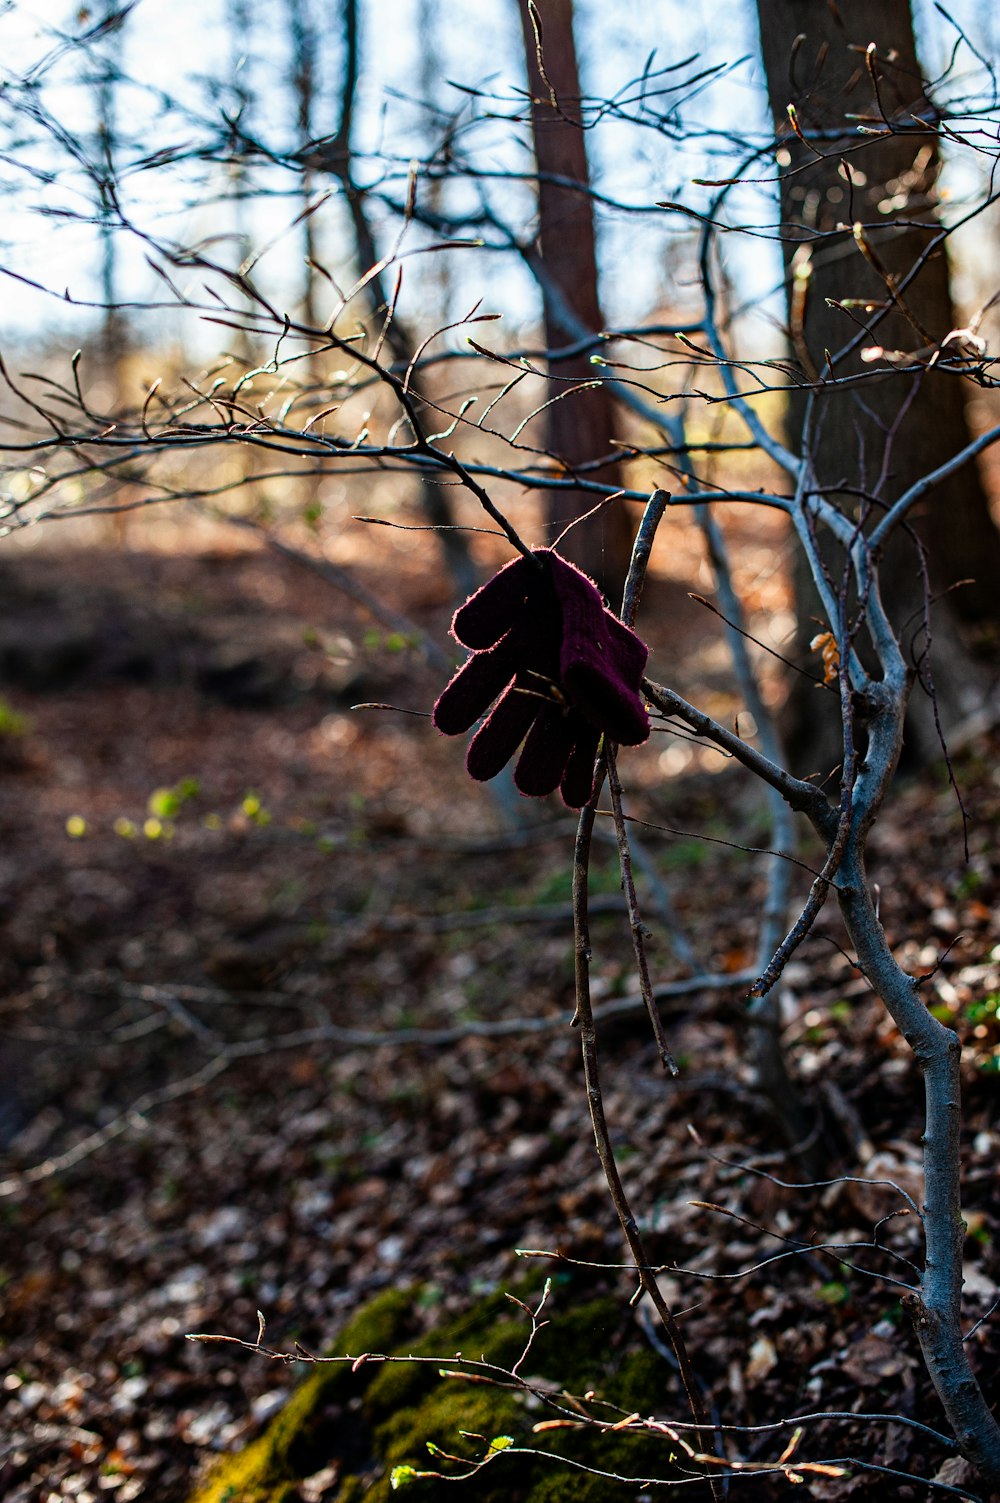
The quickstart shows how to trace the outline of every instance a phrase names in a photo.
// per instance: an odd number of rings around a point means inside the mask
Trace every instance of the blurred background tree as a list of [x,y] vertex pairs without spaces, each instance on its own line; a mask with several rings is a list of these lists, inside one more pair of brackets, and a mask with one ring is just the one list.
[[[734,357],[761,361],[792,347],[788,434],[806,434],[821,489],[835,488],[846,509],[878,509],[969,437],[965,397],[978,381],[976,428],[987,426],[993,398],[965,343],[940,341],[977,314],[972,298],[953,308],[945,249],[955,249],[964,283],[993,221],[977,208],[978,251],[963,227],[989,159],[959,158],[949,114],[981,110],[988,73],[958,25],[988,36],[991,18],[969,0],[955,20],[920,9],[923,51],[945,61],[933,90],[923,88],[908,5],[882,6],[875,29],[860,4],[810,8],[807,33],[791,0],[759,9],[735,5],[725,36],[698,10],[640,0],[610,28],[605,10],[584,0],[490,1],[469,28],[460,6],[384,8],[374,0],[285,0],[264,25],[244,6],[142,3],[36,19],[18,6],[4,14],[12,76],[4,97],[4,188],[13,204],[2,265],[19,289],[7,350],[61,385],[75,344],[93,382],[92,351],[113,350],[133,405],[160,379],[149,412],[157,413],[170,382],[201,367],[267,416],[278,409],[268,383],[295,383],[294,412],[358,432],[368,419],[355,372],[324,345],[328,328],[384,352],[412,401],[401,413],[384,383],[373,394],[370,434],[414,445],[445,429],[458,456],[509,476],[500,493],[537,498],[532,540],[545,544],[619,486],[738,482],[738,467],[711,444],[733,438],[720,425],[665,442],[662,414],[678,413],[699,369],[673,331],[698,328],[703,220],[717,183],[739,177],[748,150],[766,165],[777,128],[779,174],[751,170],[725,195],[724,227],[764,224],[751,235],[715,236],[716,312]],[[984,485],[972,465],[942,481],[918,525],[929,547],[939,699],[947,726],[963,719],[990,688],[982,651],[995,642],[998,542]],[[479,577],[466,531],[482,519],[471,495],[429,463],[342,457],[282,442],[282,462],[302,483],[276,487],[274,465],[244,451],[236,505],[297,506],[317,538],[334,539],[344,518],[342,477],[361,471],[437,531],[456,597]],[[636,512],[613,501],[560,545],[616,595]],[[91,504],[125,473],[152,482],[161,458],[139,442],[83,483]],[[893,589],[912,604],[915,652],[922,651],[922,591],[918,556],[905,541],[892,553]],[[824,767],[807,690],[797,712],[799,754],[817,771]],[[807,661],[819,605],[800,581],[799,658]],[[886,301],[886,279],[905,296],[861,337],[862,306]],[[174,460],[167,488],[192,496],[212,488]],[[72,507],[55,462],[44,477],[44,506]],[[914,722],[914,749],[932,756],[936,736],[927,716]],[[470,333],[512,366],[489,368],[467,345]],[[503,316],[483,330],[461,323],[468,310]],[[987,306],[973,338],[990,338],[997,313]],[[16,451],[7,466],[31,490]],[[836,364],[819,401],[827,350]],[[38,515],[19,496],[11,517]],[[10,422],[25,421],[24,386]],[[456,390],[475,400],[457,413]],[[321,518],[336,495],[337,521]]]
[[[595,379],[588,349],[577,355],[562,353],[580,344],[581,337],[603,331],[593,205],[588,192],[590,180],[575,39],[573,0],[542,0],[534,6],[520,5],[537,173],[537,232],[531,254],[542,296],[545,347],[549,352],[549,373],[558,384],[546,411],[545,447],[567,475],[579,468],[614,490],[623,483],[615,452],[616,428],[614,400],[608,387]],[[619,600],[631,552],[633,530],[625,507],[611,505],[593,518],[571,528],[560,550],[598,580],[611,599]],[[593,505],[591,498],[560,489],[547,494],[549,526],[558,532]]]

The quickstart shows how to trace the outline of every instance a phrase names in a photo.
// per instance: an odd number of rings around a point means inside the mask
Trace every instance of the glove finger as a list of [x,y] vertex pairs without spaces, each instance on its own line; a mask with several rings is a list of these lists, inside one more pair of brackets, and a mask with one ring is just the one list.
[[604,623],[609,636],[612,652],[630,681],[638,685],[644,672],[648,656],[648,648],[638,635],[611,612],[606,610],[604,614]]
[[552,586],[561,610],[564,639],[578,637],[585,640],[595,634],[604,635],[603,619],[606,614],[602,597],[595,583],[586,574],[554,552],[550,552],[549,557]]
[[451,632],[466,646],[478,650],[492,647],[509,631],[520,613],[527,595],[532,575],[539,572],[530,560],[520,555],[500,570],[465,602],[454,615]]
[[595,602],[601,602],[595,586],[571,566],[560,560],[561,568],[553,564],[553,574],[563,611],[563,632],[560,653],[560,678],[571,700],[591,722],[625,745],[635,745],[647,740],[649,724],[640,687],[648,653],[644,643],[600,604],[599,615],[595,615]]
[[514,684],[500,700],[470,743],[466,761],[467,771],[476,780],[487,781],[498,774],[515,753],[527,734],[538,713],[540,701],[532,695],[521,692]]
[[578,735],[561,781],[560,790],[564,803],[571,808],[580,808],[589,800],[593,792],[595,764],[601,731],[580,717]]
[[477,721],[512,680],[519,666],[519,644],[508,637],[503,638],[492,650],[477,653],[464,664],[442,692],[433,708],[432,721],[438,729],[448,735],[463,734]]
[[530,796],[543,796],[552,792],[559,785],[574,745],[579,726],[578,719],[562,705],[554,704],[542,709],[529,732],[515,770],[514,782],[521,792]]
[[624,681],[614,664],[602,665],[600,672],[587,665],[578,663],[564,673],[563,683],[572,702],[590,722],[606,732],[610,738],[625,745],[638,745],[646,741],[650,732],[650,725],[642,694]]
[[611,647],[611,657],[619,671],[619,681],[625,685],[625,698],[620,703],[622,718],[613,734],[623,745],[640,745],[648,738],[650,730],[649,719],[641,686],[648,657],[648,649],[638,636],[610,613],[606,613],[606,621]]

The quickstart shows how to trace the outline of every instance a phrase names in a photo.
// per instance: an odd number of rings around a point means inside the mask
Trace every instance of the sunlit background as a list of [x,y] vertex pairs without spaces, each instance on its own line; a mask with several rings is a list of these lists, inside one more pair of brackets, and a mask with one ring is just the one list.
[[[211,245],[216,256],[234,266],[255,255],[254,280],[268,296],[290,307],[299,295],[303,259],[294,222],[302,207],[302,181],[293,156],[305,145],[296,117],[293,23],[296,12],[311,30],[316,48],[312,138],[334,132],[339,115],[344,46],[338,8],[308,0],[251,5],[243,0],[138,0],[107,35],[94,34],[105,13],[99,6],[7,2],[0,17],[4,81],[0,173],[7,209],[0,244],[4,277],[3,327],[8,343],[74,341],[101,320],[102,277],[110,276],[134,332],[198,351],[216,339],[193,318],[162,308],[174,300],[150,266],[158,243]],[[712,193],[693,181],[734,176],[747,150],[770,134],[752,5],[736,0],[710,6],[643,0],[610,10],[601,0],[579,0],[575,21],[582,87],[593,103],[588,143],[594,186],[611,201],[597,206],[603,300],[610,325],[628,323],[658,304],[682,308],[691,274],[692,226],[655,210],[656,202],[681,200],[699,210]],[[441,206],[453,215],[474,210],[481,194],[503,218],[524,230],[535,212],[530,187],[516,178],[532,168],[520,27],[514,0],[365,0],[360,7],[360,62],[353,135],[357,179],[376,191],[369,201],[382,251],[393,243],[410,163],[428,161],[453,122],[461,151],[483,176],[476,184],[454,180],[441,187]],[[511,341],[539,317],[538,291],[515,257],[456,251],[408,264],[401,307],[425,325],[457,316],[480,296],[504,316]],[[944,100],[989,93],[989,77],[972,46],[988,60],[997,54],[998,12],[983,0],[957,0],[951,8],[921,0],[913,8],[924,67],[931,78],[947,73]],[[741,305],[776,318],[780,256],[767,233],[726,245]],[[336,279],[353,282],[352,247],[337,184],[315,172],[309,185],[312,202],[329,197],[312,216],[318,258]],[[774,221],[774,183],[766,179],[731,194],[726,211],[746,225]],[[955,237],[959,300],[973,299],[985,240],[980,219],[974,233]],[[93,172],[102,152],[102,126],[119,186],[120,209],[134,231],[112,225],[114,214],[100,203]],[[659,109],[677,101],[677,130],[653,130],[634,83],[645,72]],[[231,151],[233,122],[261,148],[235,162]],[[955,203],[978,185],[946,168],[945,185]],[[411,226],[403,250],[427,241],[427,233]],[[196,277],[181,289],[198,294]]]

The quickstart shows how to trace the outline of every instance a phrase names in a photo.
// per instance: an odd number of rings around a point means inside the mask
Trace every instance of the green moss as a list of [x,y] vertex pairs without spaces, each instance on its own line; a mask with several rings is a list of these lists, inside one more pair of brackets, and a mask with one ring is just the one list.
[[[441,1378],[440,1369],[457,1370],[456,1353],[509,1370],[522,1354],[528,1330],[527,1317],[500,1293],[483,1298],[470,1312],[411,1342],[404,1338],[417,1295],[393,1291],[362,1310],[332,1346],[334,1351],[355,1354],[368,1351],[434,1359],[420,1363],[365,1364],[354,1374],[346,1364],[317,1370],[295,1393],[264,1434],[241,1453],[220,1463],[190,1503],[294,1503],[298,1481],[322,1467],[339,1461],[343,1475],[336,1503],[390,1503],[392,1467],[409,1466],[420,1472],[460,1474],[467,1470],[428,1448],[478,1463],[497,1435],[511,1436],[513,1443],[457,1488],[456,1503],[603,1503],[628,1498],[635,1488],[560,1463],[560,1457],[629,1477],[672,1477],[669,1442],[620,1432],[610,1435],[569,1428],[535,1434],[533,1426],[556,1412],[509,1389],[460,1378]],[[667,1412],[682,1408],[672,1372],[637,1337],[634,1319],[609,1297],[574,1304],[564,1288],[546,1309],[551,1323],[539,1333],[522,1369],[525,1376],[579,1395],[592,1390],[617,1408],[607,1414]],[[434,1477],[411,1482],[401,1490],[417,1502],[442,1495],[443,1482]],[[520,1294],[534,1304],[538,1287]]]
[[[376,1369],[362,1367],[356,1375],[347,1364],[318,1367],[295,1391],[264,1433],[242,1451],[221,1460],[191,1498],[191,1503],[290,1503],[299,1497],[297,1482],[323,1464],[321,1459],[313,1465],[315,1455],[325,1452],[322,1420],[332,1409],[346,1404],[364,1385],[364,1375]],[[412,1297],[409,1291],[391,1290],[380,1295],[354,1317],[335,1344],[335,1351],[351,1355],[388,1351],[397,1346],[411,1321]]]

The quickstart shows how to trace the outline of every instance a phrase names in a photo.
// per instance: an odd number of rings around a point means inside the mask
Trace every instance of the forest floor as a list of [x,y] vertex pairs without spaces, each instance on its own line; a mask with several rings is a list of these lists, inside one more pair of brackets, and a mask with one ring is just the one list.
[[[374,700],[427,711],[443,676],[317,578],[261,551],[214,547],[184,553],[47,548],[0,558],[7,619],[0,629],[0,1327],[3,1341],[1,1495],[10,1502],[147,1498],[182,1503],[207,1461],[257,1434],[299,1377],[296,1370],[230,1347],[186,1342],[189,1331],[255,1338],[261,1309],[273,1346],[324,1349],[363,1301],[388,1285],[411,1286],[429,1324],[488,1290],[571,1264],[517,1259],[515,1248],[545,1249],[605,1269],[576,1269],[554,1296],[566,1302],[599,1285],[631,1293],[620,1234],[594,1151],[572,1014],[571,816],[556,803],[523,803],[514,826],[425,718],[348,706]],[[803,1456],[857,1456],[920,1478],[961,1481],[940,1442],[912,1427],[850,1416],[894,1416],[946,1428],[898,1297],[919,1250],[919,1226],[903,1195],[920,1196],[920,1071],[848,957],[832,909],[785,973],[782,1044],[814,1125],[812,1176],[789,1148],[748,1058],[744,987],[701,989],[662,1008],[680,1079],[664,1080],[641,1008],[616,1010],[601,1028],[606,1104],[624,1179],[721,1419],[744,1426],[827,1409],[841,1416],[807,1428]],[[882,917],[900,959],[927,976],[926,999],[960,1031],[966,1066],[967,1324],[988,1313],[1000,1286],[1000,1024],[1000,739],[966,745],[954,765],[971,823],[967,864],[956,798],[940,768],[900,786],[871,843]],[[766,808],[742,772],[664,735],[621,762],[633,814],[643,817],[640,892],[657,983],[690,975],[684,935],[699,971],[737,975],[752,964],[764,858],[730,846],[767,846]],[[696,656],[691,603],[671,579],[652,578],[645,604],[657,675],[728,705],[711,631]],[[594,867],[594,996],[608,1004],[637,989],[613,845],[599,842]],[[391,599],[444,643],[447,589],[400,571]],[[810,1479],[802,1497],[924,1497],[926,1488],[857,1470],[850,1481]],[[987,1320],[970,1339],[971,1357],[993,1401],[1000,1397],[1000,1322]],[[767,1435],[740,1443],[746,1459],[773,1459],[783,1446]],[[512,1020],[525,1030],[493,1035],[486,1026]]]

